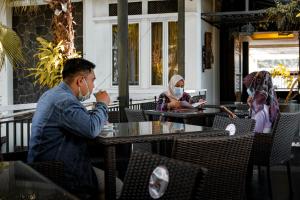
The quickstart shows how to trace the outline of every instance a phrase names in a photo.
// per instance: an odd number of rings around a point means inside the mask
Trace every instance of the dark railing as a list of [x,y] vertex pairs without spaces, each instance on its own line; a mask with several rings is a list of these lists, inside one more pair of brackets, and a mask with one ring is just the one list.
[[[8,119],[0,119],[0,137],[2,146],[1,151],[3,153],[18,152],[27,151],[31,132],[31,125],[32,121],[33,111],[32,111],[25,114],[7,118]],[[129,108],[134,109],[155,109],[156,105],[156,97],[155,101],[149,102],[134,103],[130,100]],[[113,118],[111,122],[119,122],[118,117],[119,105],[109,106],[109,115]]]

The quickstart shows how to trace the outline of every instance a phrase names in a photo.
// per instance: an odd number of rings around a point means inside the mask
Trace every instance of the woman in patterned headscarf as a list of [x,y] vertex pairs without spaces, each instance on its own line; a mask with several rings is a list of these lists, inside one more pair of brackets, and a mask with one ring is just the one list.
[[[172,76],[169,82],[168,89],[167,91],[162,93],[159,97],[157,106],[157,110],[165,111],[168,110],[177,109],[185,107],[192,108],[191,103],[194,103],[191,97],[188,93],[184,92],[184,80],[182,76],[176,74]],[[205,101],[201,99],[198,101],[201,103],[205,103]]]
[[243,82],[247,89],[247,92],[249,96],[247,102],[250,108],[250,112],[251,118],[256,120],[255,132],[270,133],[272,126],[278,115],[279,111],[279,106],[276,94],[273,85],[271,76],[269,72],[265,71],[261,71],[259,72],[253,72],[244,78]]

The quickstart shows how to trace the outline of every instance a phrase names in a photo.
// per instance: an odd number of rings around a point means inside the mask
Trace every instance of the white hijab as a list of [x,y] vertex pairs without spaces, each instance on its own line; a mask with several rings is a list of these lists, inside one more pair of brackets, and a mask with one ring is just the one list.
[[181,80],[184,81],[184,78],[181,76],[176,74],[172,76],[169,82],[168,89],[169,90],[164,93],[168,96],[168,98],[176,100],[178,100],[183,96],[178,97],[177,98],[174,94],[175,85]]

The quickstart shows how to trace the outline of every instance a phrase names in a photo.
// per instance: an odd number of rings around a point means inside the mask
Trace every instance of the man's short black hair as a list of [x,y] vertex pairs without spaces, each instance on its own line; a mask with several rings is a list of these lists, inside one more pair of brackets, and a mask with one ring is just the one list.
[[63,72],[62,70],[62,75],[63,79],[65,79],[71,77],[72,77],[79,72],[90,72],[96,67],[95,64],[87,60],[80,58],[71,58],[73,59],[69,59],[65,62]]

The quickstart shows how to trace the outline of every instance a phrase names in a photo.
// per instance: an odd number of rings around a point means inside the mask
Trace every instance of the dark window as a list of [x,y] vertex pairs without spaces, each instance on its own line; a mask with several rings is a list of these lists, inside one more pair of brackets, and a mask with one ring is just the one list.
[[167,0],[163,1],[152,1],[148,2],[148,14],[166,13],[174,13],[178,12],[177,0]]
[[[133,3],[128,3],[128,15],[141,15],[142,13],[142,2],[131,2]],[[117,16],[117,4],[109,4],[109,16]]]

